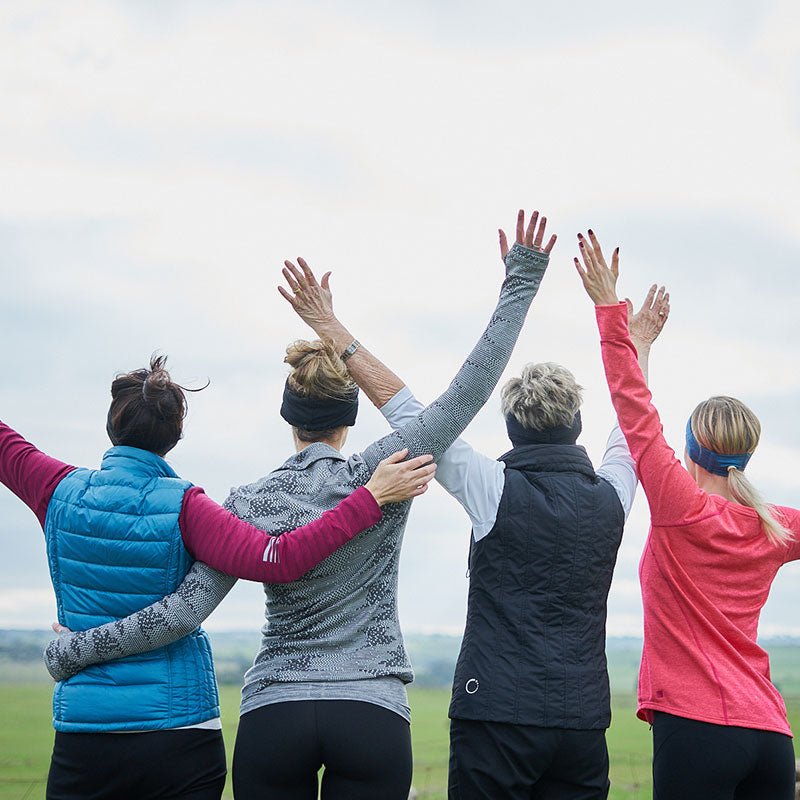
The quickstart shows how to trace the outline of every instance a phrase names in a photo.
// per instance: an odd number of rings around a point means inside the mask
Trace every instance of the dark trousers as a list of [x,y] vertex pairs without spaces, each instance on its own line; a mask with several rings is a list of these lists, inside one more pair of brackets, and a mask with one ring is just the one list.
[[654,711],[653,734],[653,800],[794,800],[795,766],[792,739],[781,733],[702,722]]
[[221,731],[194,729],[127,733],[56,733],[47,786],[46,800],[186,800],[219,800],[224,787],[227,769]]
[[318,771],[324,765],[321,796],[325,800],[407,800],[412,776],[410,727],[406,720],[392,711],[368,702],[328,700],[309,700],[270,704],[244,714],[240,719],[233,760],[233,781],[236,800],[316,800],[318,796]]
[[452,719],[450,731],[450,760],[448,794],[450,800],[605,800],[609,791],[607,750],[604,730],[577,730],[539,727],[493,722]]

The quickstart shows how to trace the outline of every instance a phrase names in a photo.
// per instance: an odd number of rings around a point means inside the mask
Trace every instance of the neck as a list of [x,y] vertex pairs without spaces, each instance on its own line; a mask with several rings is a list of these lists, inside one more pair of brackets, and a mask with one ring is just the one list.
[[725,476],[721,476],[710,473],[701,468],[697,469],[696,481],[699,487],[708,494],[714,494],[722,497],[733,502],[733,498],[730,492],[728,478]]
[[295,429],[292,430],[294,443],[296,452],[300,452],[312,444],[323,443],[328,445],[337,451],[341,451],[347,437],[348,428],[344,427],[339,435],[329,438],[320,439],[315,442],[306,442],[299,439]]

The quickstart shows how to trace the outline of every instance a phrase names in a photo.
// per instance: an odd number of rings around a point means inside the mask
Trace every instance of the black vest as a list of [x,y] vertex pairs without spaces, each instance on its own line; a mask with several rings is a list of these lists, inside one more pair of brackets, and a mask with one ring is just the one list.
[[597,477],[583,446],[546,444],[517,447],[499,459],[506,463],[504,489],[495,524],[488,536],[471,544],[469,597],[466,628],[455,672],[450,717],[558,728],[605,729],[610,723],[610,698],[605,651],[606,603],[624,523],[624,512],[616,491],[606,480]]

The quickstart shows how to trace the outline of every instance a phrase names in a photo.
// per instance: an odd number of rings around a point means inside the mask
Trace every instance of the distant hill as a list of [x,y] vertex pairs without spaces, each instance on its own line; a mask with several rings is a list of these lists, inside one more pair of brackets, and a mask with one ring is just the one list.
[[[52,682],[42,662],[42,650],[54,634],[47,631],[0,630],[0,684]],[[416,674],[415,684],[420,687],[449,688],[460,644],[460,637],[440,634],[410,634],[404,639]],[[221,684],[241,684],[243,674],[252,663],[260,642],[259,631],[244,632],[219,632],[210,634],[218,679]],[[616,692],[635,693],[642,642],[637,637],[609,637],[607,641],[607,656],[612,690]],[[781,637],[763,640],[761,644],[770,652],[773,681],[785,695],[800,696],[800,638]]]

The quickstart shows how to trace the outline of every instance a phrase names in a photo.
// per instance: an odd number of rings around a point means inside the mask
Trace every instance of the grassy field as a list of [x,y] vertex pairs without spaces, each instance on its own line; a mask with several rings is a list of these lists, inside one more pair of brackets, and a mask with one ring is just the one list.
[[[47,686],[0,686],[0,706],[5,722],[0,731],[0,800],[43,800],[53,734],[50,722],[50,692]],[[447,711],[449,691],[434,689],[412,689],[409,693],[414,720],[412,731],[415,758],[414,785],[425,800],[439,800],[446,796],[448,734]],[[608,734],[612,787],[610,795],[611,800],[643,800],[650,797],[650,773],[651,739],[647,725],[635,719],[633,696],[617,694],[614,699],[614,720]],[[236,728],[239,694],[238,687],[224,686],[221,691],[224,734],[229,756],[232,752]],[[800,697],[787,698],[790,721],[795,729],[800,729]],[[232,794],[228,784],[224,797],[231,798]]]

